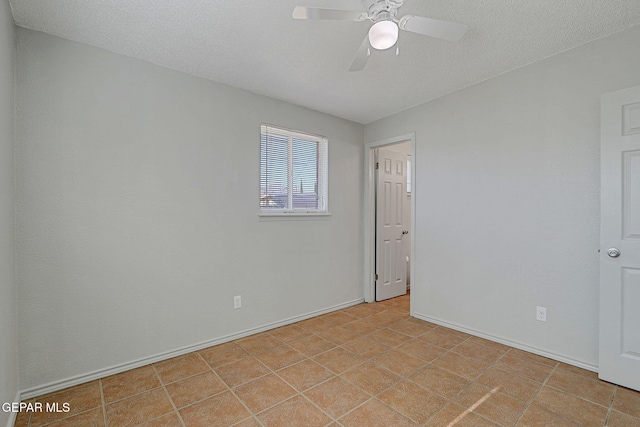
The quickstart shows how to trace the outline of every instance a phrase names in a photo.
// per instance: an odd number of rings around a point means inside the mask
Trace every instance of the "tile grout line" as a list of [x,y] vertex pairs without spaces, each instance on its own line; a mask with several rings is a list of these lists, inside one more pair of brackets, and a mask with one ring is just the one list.
[[605,419],[604,426],[607,426],[610,419],[611,414],[613,410],[613,404],[617,393],[618,387],[614,385],[614,388],[610,401],[607,413]]
[[[377,400],[379,402],[394,412],[412,421],[414,420],[405,415],[378,398],[377,396],[397,386],[401,381],[410,381],[407,377],[397,374],[386,367],[387,366],[380,365],[374,362],[375,357],[366,360],[336,375],[341,379],[349,384],[362,391],[370,397],[366,400],[340,416],[342,418],[373,399]],[[342,376],[345,373],[350,371],[368,362],[369,362],[389,372],[395,376],[399,377],[399,379],[394,381],[393,383],[381,391],[376,395],[370,393],[348,379]],[[388,349],[391,350],[397,348],[395,347]]]
[[[384,389],[381,393],[396,386],[404,377],[393,372],[383,366],[376,364],[373,360],[380,355],[388,352],[400,346],[413,338],[397,331],[392,331],[408,337],[408,340],[394,346],[378,340],[375,340],[388,347],[380,354],[370,357],[366,357],[343,347],[343,345],[349,342],[366,337],[371,337],[375,339],[375,333],[379,332],[386,329],[390,326],[401,321],[405,321],[407,319],[399,319],[398,321],[392,322],[370,332],[339,344],[323,337],[319,335],[324,330],[316,331],[307,331],[312,334],[335,345],[335,347],[308,357],[306,360],[310,360],[318,364],[333,373],[333,377],[323,381],[307,389],[306,391],[316,388],[333,379],[338,378],[344,381],[362,391],[370,397],[360,404],[351,409],[340,416],[341,418],[373,399],[377,400],[394,412],[403,417],[414,422],[411,418],[406,416],[395,409],[389,406],[384,402],[380,401],[376,396],[369,393],[342,376],[343,373],[350,371],[365,363],[370,362],[400,378],[388,387]],[[311,359],[339,348],[363,359],[362,361],[339,374],[323,365],[324,364]],[[328,416],[332,421],[342,425],[337,419],[327,413],[303,393],[305,392],[301,390],[298,394],[320,410],[320,411]],[[348,325],[349,321],[345,324],[329,326],[326,330],[334,327]],[[281,379],[291,386],[286,380],[278,375]],[[354,321],[366,319],[369,315],[360,319]],[[303,361],[301,361],[289,366],[293,366]],[[381,314],[384,310],[377,313],[375,314]],[[292,397],[284,400],[286,401],[292,398]],[[279,370],[286,369],[286,367]]]
[[[334,422],[337,422],[336,418],[327,413],[327,412],[304,394],[304,392],[299,392],[299,395],[304,399],[315,407],[319,410],[330,419],[329,423],[326,424],[327,426]],[[324,383],[331,380],[332,379],[328,379],[323,382]],[[315,386],[308,389],[306,390],[310,390],[310,389],[315,387]]]
[[[243,385],[267,376],[270,374],[266,374],[261,376],[237,385],[234,387],[229,386],[225,381],[220,378],[223,382],[228,388],[230,393],[236,398],[252,417],[257,420],[262,427],[264,427],[263,423],[258,419],[256,415],[247,405],[236,393],[234,389]],[[250,354],[256,361],[264,366],[271,372],[271,369],[259,360],[254,354]]]
[[[164,381],[158,372],[154,364],[150,365],[158,378],[160,382],[161,386],[170,402],[174,410],[177,415],[180,422],[183,427],[187,427],[179,411],[178,410],[176,405],[172,398],[167,389]],[[153,419],[157,419],[167,414],[163,414],[157,417]],[[147,420],[152,421],[153,420]]]
[[99,385],[101,397],[102,404],[103,414],[104,423],[105,427],[108,427],[108,420],[107,416],[106,405],[103,388],[102,381],[102,379],[99,379]]
[[409,416],[404,414],[397,409],[387,403],[379,398],[377,397],[388,391],[397,386],[399,382],[400,382],[406,379],[405,378],[401,378],[398,382],[394,383],[393,385],[382,391],[376,395],[371,398],[376,400],[394,412],[400,415],[409,420],[417,425],[421,423],[416,421],[412,418]]
[[[242,399],[239,398],[231,386],[224,381],[211,365],[196,351],[198,357],[206,364],[209,369],[221,382],[227,389],[226,391],[230,393],[236,398],[247,411],[251,415],[235,424],[243,422],[247,419],[251,417],[258,422],[261,427],[264,427],[263,423],[259,420]],[[221,394],[225,392],[224,390],[220,392],[202,399],[196,402],[191,403],[183,407],[182,409],[189,407],[208,399]],[[249,353],[243,348],[237,344],[247,355],[247,356],[238,360],[242,360],[248,357],[253,356],[259,363],[263,363],[253,355]],[[221,365],[219,366],[225,366],[236,362],[229,362],[229,363]],[[251,382],[247,381],[235,387]],[[262,376],[255,379],[263,378],[265,376]]]
[[[32,412],[28,414],[27,418],[27,422],[26,427],[31,427],[31,423],[33,414],[33,412]],[[17,421],[17,417],[21,414],[19,414],[16,416],[16,420],[14,422],[14,426]],[[21,400],[21,402],[25,402],[25,400]],[[27,401],[30,400],[32,399],[27,399]]]
[[[513,424],[514,427],[519,423],[522,418],[532,404],[538,394],[545,386],[547,382],[551,377],[560,364],[556,360],[555,364],[543,382],[539,383],[532,379],[514,372],[517,377],[526,378],[537,383],[541,385],[531,398],[526,402],[522,411],[516,420]],[[510,347],[500,358],[496,360],[492,366],[508,354],[512,353],[513,347]],[[541,365],[545,365],[544,364],[531,360],[527,360],[528,363],[536,363]],[[514,357],[521,357],[514,353],[513,353]],[[505,370],[506,373],[510,371]]]
[[[138,396],[145,393],[159,389],[162,386],[156,386],[151,388],[143,390],[134,394],[131,394],[113,401],[108,402],[107,403],[105,399],[105,405],[109,405],[122,402],[123,401],[130,398]],[[147,366],[152,366],[150,365],[144,365]]]
[[251,414],[250,416],[239,421],[230,425],[229,427],[235,427],[240,425],[246,422],[247,420],[251,419],[255,421],[260,427],[264,427],[264,424],[260,422],[255,415]]
[[46,427],[56,423],[58,423],[69,420],[71,418],[85,414],[89,412],[97,410],[99,408],[97,405],[96,407],[90,408],[74,414],[72,415],[67,416],[49,421],[43,424],[38,424],[38,426],[36,427]]
[[[543,386],[555,391],[562,393],[591,405],[595,405],[600,407],[607,408],[604,425],[606,426],[609,420],[610,415],[613,410],[613,402],[615,398],[617,390],[619,386],[612,384],[614,388],[610,397],[608,405],[604,405],[569,391],[546,384],[556,370],[559,370],[574,376],[596,383],[601,383],[601,380],[596,380],[576,374],[570,371],[563,370],[560,366],[560,362],[557,362],[557,366],[553,370],[543,384]],[[560,416],[562,418],[573,422],[573,420]]]
[[[514,426],[519,423],[522,418],[527,411],[531,406],[538,395],[543,389],[546,385],[548,381],[556,370],[560,367],[557,361],[556,364],[547,376],[541,386],[526,405],[522,413],[518,418],[514,424]],[[542,409],[546,412],[550,412],[544,409]],[[565,419],[564,416],[560,418]],[[573,420],[567,420],[571,422]]]
[[[594,382],[598,382],[588,377],[584,377],[573,372],[562,369],[560,362],[554,361],[553,367],[543,382],[534,395],[525,403],[525,407],[517,422],[519,422],[529,408],[533,403],[536,397],[544,387],[566,394],[572,397],[590,404],[606,408],[608,407],[600,403],[590,400],[585,397],[577,395],[569,391],[564,390],[547,384],[551,377],[557,370]],[[497,362],[513,350],[518,350],[514,348],[509,348],[509,350],[498,359],[491,366],[503,371],[512,373],[518,377],[531,380],[537,383],[538,382],[518,373],[512,372],[499,367],[494,366]],[[610,399],[609,408],[605,421],[605,425],[608,420],[611,409],[613,400],[615,396],[615,392],[614,391]],[[528,363],[535,363],[541,365],[551,366],[531,359],[525,361]],[[528,359],[515,353],[512,354],[523,359]],[[574,421],[564,417],[559,417],[572,422]],[[545,408],[544,412],[549,412]]]
[[[548,388],[556,391],[562,393],[570,395],[572,397],[590,404],[599,406],[605,408],[610,408],[612,402],[611,402],[607,405],[606,406],[600,403],[595,402],[586,398],[565,390],[550,385],[546,385]],[[613,391],[611,396],[615,395]]]
[[[339,420],[350,414],[359,408],[363,406],[368,402],[376,398],[374,397],[369,394],[370,397],[363,402],[359,404],[352,408],[348,411],[336,418],[336,422],[340,423],[342,426],[342,424]],[[346,378],[345,381],[347,381]],[[357,387],[357,386],[353,385],[356,387]],[[361,390],[360,388],[358,387]]]
[[[377,357],[395,350],[399,351],[406,355],[411,356],[398,348],[424,334],[423,333],[413,336],[408,335],[390,328],[392,325],[408,320],[406,319],[399,319],[373,331],[363,336],[364,337],[370,336],[375,340],[389,347],[381,353],[368,358],[341,346],[347,342],[341,344],[340,347],[344,350],[357,355],[365,359],[364,361],[344,371],[337,376],[371,397],[343,414],[339,418],[341,419],[363,406],[368,402],[375,400],[379,402],[390,410],[413,423],[417,425],[418,423],[408,416],[402,413],[377,397],[385,392],[394,388],[402,381],[408,381],[414,383],[407,376],[394,372],[385,366],[375,362]],[[378,367],[387,371],[399,378],[386,388],[381,391],[376,395],[371,394],[341,375],[350,371],[367,362],[371,363]],[[375,334],[383,330],[388,330],[406,336],[408,339],[396,345],[391,345],[375,338]],[[412,374],[419,369],[423,368],[428,362],[410,373]],[[343,425],[337,418],[336,421],[339,425]],[[383,311],[376,314],[382,313]],[[419,360],[424,361],[424,359]]]
[[[395,413],[417,424],[413,419],[394,408],[390,406],[385,402],[380,400],[377,396],[370,393],[364,390],[360,387],[342,376],[346,372],[353,370],[365,363],[369,362],[389,372],[399,378],[390,385],[379,393],[379,395],[395,387],[402,381],[408,381],[423,389],[423,387],[410,380],[407,376],[396,373],[385,366],[375,362],[376,358],[391,351],[396,350],[408,355],[408,354],[398,348],[409,342],[415,340],[419,337],[428,332],[437,328],[430,329],[414,336],[408,335],[390,328],[392,325],[409,320],[405,318],[401,318],[361,336],[337,345],[336,348],[340,348],[363,359],[363,361],[336,375],[343,380],[370,396],[371,397],[340,416],[342,418],[368,402],[374,399]],[[365,337],[369,337],[389,347],[381,353],[371,357],[367,357],[343,347],[344,344]],[[376,338],[375,335],[384,329],[407,337],[407,340],[395,345],[391,345]],[[409,375],[429,364],[431,362],[425,362],[425,364],[410,373]],[[456,346],[470,338],[468,337]],[[376,313],[379,314],[384,311]],[[448,349],[445,353],[449,352]],[[430,390],[426,390],[432,393]],[[424,361],[424,359],[419,360]]]
[[[545,380],[541,383],[521,375],[514,373],[517,377],[526,378],[541,385],[528,401],[525,402],[525,407],[521,415],[518,419],[516,423],[520,421],[520,420],[524,414],[529,408],[535,399],[536,397],[546,384],[548,380],[552,375],[555,371],[558,365],[556,365],[550,372]],[[509,372],[506,369],[505,372]],[[511,352],[509,350],[507,353]],[[496,368],[499,369],[501,368]]]
[[[69,420],[71,418],[85,414],[89,412],[94,411],[100,407],[98,406],[94,406],[96,407],[89,408],[73,414],[71,415],[64,416],[61,418],[54,419],[38,425],[37,427],[46,427],[56,423],[58,423]],[[103,408],[103,412],[104,414],[104,410]]]
[[[507,355],[511,351],[509,349],[492,363],[487,365],[485,369],[475,377],[471,379],[464,377],[456,373],[452,372],[445,368],[441,367],[437,365],[432,365],[465,379],[469,380],[469,383],[465,386],[457,393],[450,399],[447,399],[449,403],[461,405],[454,401],[454,399],[475,383],[479,377],[483,375],[500,360]],[[471,335],[457,345],[453,347],[431,362],[430,364],[444,355],[450,352],[456,353],[452,351],[459,345],[465,342],[471,338]],[[481,418],[493,423],[499,424],[499,423],[481,414],[474,411],[470,411]],[[438,413],[442,411],[443,407]],[[511,397],[506,395],[504,396]],[[434,416],[438,414],[434,414]]]
[[[226,389],[208,396],[202,398],[198,400],[191,402],[187,405],[181,407],[180,409],[184,409],[187,408],[211,398],[219,395],[227,391],[230,391],[230,387],[226,383],[209,364],[198,352],[198,356],[204,361],[208,368],[219,380],[223,384]],[[183,379],[188,379],[198,375],[206,373],[208,371],[204,371],[200,373],[192,376],[186,377]],[[182,380],[175,381],[169,384],[169,385],[173,384]],[[181,410],[177,409],[178,413]]]
[[[445,355],[451,353],[457,354],[464,357],[468,357],[454,351],[458,346],[469,340],[472,336],[467,336],[467,337],[450,348],[447,349],[440,355],[416,369],[406,375],[401,375],[391,371],[387,368],[374,362],[374,360],[377,356],[369,359],[373,363],[382,368],[387,370],[400,377],[401,379],[378,394],[381,394],[397,386],[398,383],[404,380],[413,384],[435,395],[443,398],[447,403],[430,417],[429,417],[422,423],[415,422],[411,417],[405,415],[396,409],[386,404],[386,402],[382,401],[375,396],[371,399],[376,399],[390,409],[407,419],[417,424],[424,424],[435,417],[439,413],[450,403],[455,403],[453,400],[425,388],[411,379],[410,376],[429,365],[437,367],[467,380],[469,380],[469,384],[462,389],[456,396],[465,389],[475,382],[474,381],[490,368],[500,359],[506,355],[509,351],[509,349],[492,363],[488,363],[478,360],[480,362],[488,366],[473,379],[469,379],[447,369],[437,366],[432,363]],[[386,326],[385,328],[409,337],[410,339],[394,346],[392,346],[386,351],[380,354],[384,354],[392,350],[397,350],[405,354],[412,356],[399,349],[401,346],[407,343],[418,339],[429,332],[440,329],[447,330],[449,329],[437,326],[414,336],[411,336],[392,329],[389,327],[407,319],[403,319],[396,322],[394,322]],[[480,414],[475,415],[492,422],[494,422]],[[428,341],[421,340],[430,345],[439,346]],[[375,331],[369,335],[373,335],[379,331]],[[425,360],[418,357],[417,358],[423,361]],[[355,408],[348,412],[351,412],[357,408]]]
[[[305,355],[307,357],[300,361],[282,368],[277,371],[273,371],[273,374],[293,389],[297,393],[292,396],[277,403],[268,408],[265,408],[257,414],[263,413],[270,409],[287,401],[297,396],[301,397],[309,402],[318,409],[324,414],[329,417],[331,421],[327,425],[331,425],[331,422],[336,422],[335,418],[326,412],[314,402],[303,393],[307,391],[317,387],[337,377],[337,374],[329,369],[323,366],[314,360],[310,357]],[[297,365],[307,360],[308,360],[319,365],[333,374],[333,376],[314,385],[310,387],[303,391],[299,390],[290,383],[284,378],[277,373],[289,367]]]
[[[510,352],[512,348],[508,348],[504,353],[493,362],[487,365],[485,369],[473,379],[469,379],[458,374],[450,371],[445,368],[433,364],[432,362],[438,359],[444,355],[450,352],[457,354],[453,350],[465,342],[471,339],[471,335],[455,346],[445,352],[440,356],[430,362],[426,365],[431,365],[444,370],[467,380],[470,382],[451,398],[448,398],[430,390],[429,391],[447,400],[448,405],[449,403],[459,405],[454,399],[473,384],[478,382],[476,380],[486,373],[490,368],[501,369],[495,366],[495,364],[506,356]],[[479,413],[472,411],[473,414],[492,423],[499,423]],[[526,411],[531,401],[533,401],[533,397],[530,402],[526,402],[521,414],[513,425],[517,424],[517,423]],[[431,416],[427,421],[431,420],[437,416],[447,405],[446,404],[441,409]],[[504,370],[504,371],[518,377],[527,378],[513,372],[514,373]],[[503,393],[500,393],[514,400],[521,402],[521,401]],[[415,383],[412,379],[408,379],[413,383],[423,388],[420,384]],[[537,391],[541,390],[542,386]],[[493,348],[488,346],[484,347]],[[481,342],[479,345],[483,345]],[[476,360],[478,359],[470,358]],[[423,367],[418,369],[423,369]]]
[[[264,425],[247,405],[238,396],[233,389],[216,371],[202,356],[199,352],[196,352],[199,358],[206,364],[209,369],[222,383],[226,387],[228,392],[232,394],[249,413],[248,417],[241,420],[236,423],[232,424],[232,427],[243,423],[250,418],[257,422],[260,427],[264,427]],[[237,343],[235,344],[242,349],[247,355],[236,361],[223,364],[219,366],[225,366],[250,357],[254,357],[259,363],[263,363],[254,354],[250,353]],[[224,393],[224,390],[211,396],[206,397],[198,401],[185,406],[182,408],[187,408],[201,402]],[[255,380],[251,380],[235,386],[237,387]],[[254,379],[256,380],[265,377],[267,374]]]

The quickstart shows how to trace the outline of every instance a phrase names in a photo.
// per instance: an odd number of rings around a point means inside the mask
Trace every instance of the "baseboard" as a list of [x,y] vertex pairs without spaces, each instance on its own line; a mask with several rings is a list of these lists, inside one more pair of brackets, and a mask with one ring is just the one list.
[[585,362],[574,359],[570,357],[535,347],[515,341],[495,336],[469,328],[465,327],[415,312],[411,314],[417,318],[423,320],[442,326],[492,341],[545,357],[574,366],[598,373],[598,366]]
[[[7,427],[13,427],[17,418],[18,413],[16,412],[10,412],[7,424]],[[21,400],[21,395],[20,391],[18,391],[15,398],[14,398],[13,402],[20,402]]]
[[60,380],[27,389],[20,392],[18,397],[23,400],[64,389],[70,387],[123,372],[143,366],[158,362],[231,341],[251,335],[269,330],[349,307],[362,303],[365,299],[361,298],[352,301],[336,305],[323,309],[314,311],[304,314],[221,337],[209,340],[177,349],[106,368]]

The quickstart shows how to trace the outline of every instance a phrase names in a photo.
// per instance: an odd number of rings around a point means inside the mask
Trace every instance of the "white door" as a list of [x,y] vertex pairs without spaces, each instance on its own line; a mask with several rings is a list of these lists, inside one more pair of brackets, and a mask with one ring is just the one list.
[[404,214],[406,194],[406,154],[399,153],[379,148],[377,158],[376,209],[376,302],[406,294],[406,255],[402,237],[409,233],[404,224]]
[[640,86],[628,89],[603,95],[601,106],[601,214],[600,293],[599,378],[640,391]]

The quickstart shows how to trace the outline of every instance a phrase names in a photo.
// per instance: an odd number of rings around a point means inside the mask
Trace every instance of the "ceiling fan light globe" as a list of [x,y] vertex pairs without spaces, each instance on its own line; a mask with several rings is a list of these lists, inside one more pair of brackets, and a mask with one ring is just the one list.
[[372,47],[378,50],[384,50],[390,48],[397,42],[398,36],[398,25],[392,21],[381,21],[374,24],[369,31],[369,41]]

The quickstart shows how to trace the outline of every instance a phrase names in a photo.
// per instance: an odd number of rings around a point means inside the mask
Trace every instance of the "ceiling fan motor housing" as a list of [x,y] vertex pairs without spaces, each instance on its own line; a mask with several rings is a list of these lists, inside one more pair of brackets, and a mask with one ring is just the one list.
[[385,20],[395,20],[397,13],[397,9],[403,5],[404,0],[363,0],[365,8],[368,13],[368,19],[374,22],[377,22]]

